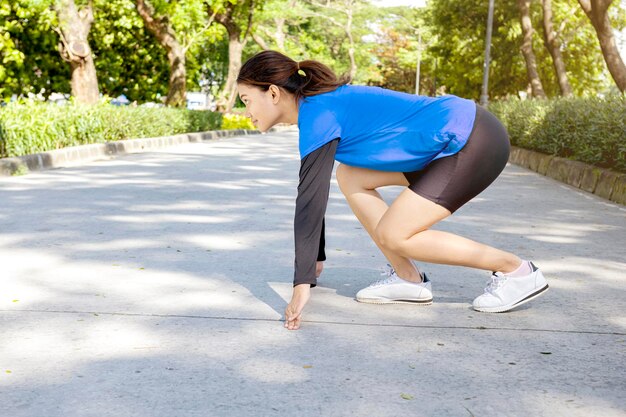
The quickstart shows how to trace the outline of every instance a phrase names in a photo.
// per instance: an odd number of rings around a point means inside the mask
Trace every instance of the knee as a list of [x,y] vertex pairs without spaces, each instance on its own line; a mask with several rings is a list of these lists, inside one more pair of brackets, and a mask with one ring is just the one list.
[[398,254],[402,254],[401,253],[405,245],[404,244],[406,239],[399,235],[389,228],[380,225],[375,228],[375,237],[378,244],[384,249]]

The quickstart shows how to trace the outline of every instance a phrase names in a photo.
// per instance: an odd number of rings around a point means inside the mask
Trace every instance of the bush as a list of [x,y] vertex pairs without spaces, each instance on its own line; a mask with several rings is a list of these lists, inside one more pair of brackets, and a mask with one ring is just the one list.
[[256,129],[249,118],[242,115],[236,114],[230,113],[232,114],[225,114],[223,117],[222,128],[230,130],[231,129],[248,129],[252,130]]
[[508,129],[512,144],[520,147],[580,161],[598,166],[626,172],[626,96],[618,94],[602,98],[578,98],[546,100],[517,100],[496,102],[489,105],[489,110],[499,117]]
[[92,106],[69,105],[61,106],[44,103],[28,102],[23,104],[12,103],[0,109],[0,157],[12,157],[58,149],[65,147],[135,138],[164,136],[176,134],[220,129],[222,124],[222,114],[214,112],[167,108],[119,107],[104,103]]

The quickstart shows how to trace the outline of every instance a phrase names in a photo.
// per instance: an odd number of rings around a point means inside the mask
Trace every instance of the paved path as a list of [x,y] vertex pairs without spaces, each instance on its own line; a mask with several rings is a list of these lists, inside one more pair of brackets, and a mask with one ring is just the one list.
[[[295,333],[285,330],[279,320],[290,295],[293,257],[292,222],[298,166],[295,132],[205,142],[24,176],[0,180],[0,416],[66,417],[347,416],[626,416],[626,209],[511,165],[492,187],[438,227],[533,258],[545,271],[552,288],[545,296],[510,313],[495,315],[472,312],[469,302],[481,292],[489,273],[456,267],[429,265],[424,267],[433,281],[435,304],[429,307],[365,305],[353,301],[356,290],[377,279],[384,261],[350,211],[335,183],[332,188],[327,219],[327,267],[306,311],[304,327]],[[390,199],[401,190],[393,186],[383,192]]]

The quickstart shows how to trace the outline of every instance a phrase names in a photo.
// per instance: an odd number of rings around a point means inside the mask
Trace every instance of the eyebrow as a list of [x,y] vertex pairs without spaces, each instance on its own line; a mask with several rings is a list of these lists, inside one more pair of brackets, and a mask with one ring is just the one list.
[[240,98],[244,98],[242,97],[247,96],[247,94],[243,93],[245,94],[241,94],[240,97]]

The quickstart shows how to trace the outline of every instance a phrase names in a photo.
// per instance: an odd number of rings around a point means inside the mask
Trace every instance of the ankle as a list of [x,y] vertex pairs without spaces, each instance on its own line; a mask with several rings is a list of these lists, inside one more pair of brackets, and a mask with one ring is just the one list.
[[507,262],[500,266],[500,268],[496,270],[500,272],[504,274],[509,274],[514,272],[524,265],[525,261],[520,258],[516,257],[515,258],[508,260],[507,261]]
[[397,270],[396,273],[402,280],[414,283],[421,283],[423,282],[423,278],[420,272],[418,271],[414,271],[404,274],[400,273],[399,274]]
[[532,268],[529,261],[523,260],[517,268],[509,272],[504,273],[506,276],[511,278],[518,277],[526,276],[532,273]]

